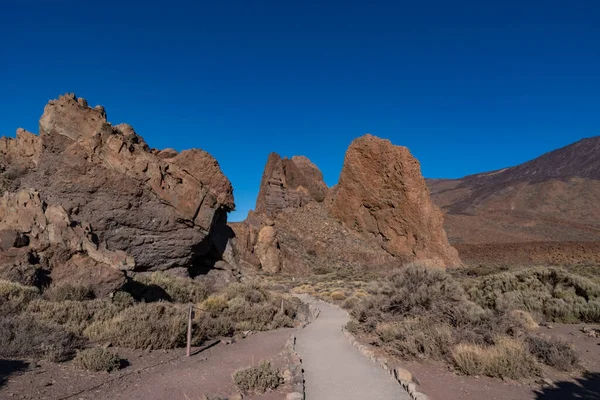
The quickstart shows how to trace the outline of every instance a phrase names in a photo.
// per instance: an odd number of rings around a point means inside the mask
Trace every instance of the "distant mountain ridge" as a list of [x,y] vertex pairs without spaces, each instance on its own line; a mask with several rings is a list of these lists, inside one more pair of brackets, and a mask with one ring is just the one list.
[[445,212],[445,226],[450,242],[456,244],[508,243],[558,241],[600,241],[600,136],[584,139],[519,165],[495,171],[466,176],[460,179],[427,179],[433,201]]

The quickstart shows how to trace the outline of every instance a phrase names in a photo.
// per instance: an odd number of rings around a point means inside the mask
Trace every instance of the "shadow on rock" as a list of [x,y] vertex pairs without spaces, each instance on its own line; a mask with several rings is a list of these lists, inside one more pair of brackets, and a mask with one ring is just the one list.
[[29,363],[24,361],[18,360],[10,360],[0,359],[0,387],[3,386],[10,375],[27,370],[29,366]]
[[575,380],[575,382],[568,381],[562,382],[556,382],[554,386],[550,387],[544,388],[536,392],[536,400],[555,400],[570,399],[595,400],[600,399],[600,373],[588,373],[590,372],[584,374],[584,376]]

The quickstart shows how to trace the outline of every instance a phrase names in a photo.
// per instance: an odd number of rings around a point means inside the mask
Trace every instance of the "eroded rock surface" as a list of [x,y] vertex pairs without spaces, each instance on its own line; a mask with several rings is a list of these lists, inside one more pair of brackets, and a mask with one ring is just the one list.
[[[0,192],[4,196],[0,208],[0,215],[10,216],[18,203],[19,220],[0,218],[3,230],[13,230],[30,238],[31,244],[20,248],[13,245],[5,252],[28,252],[40,257],[49,248],[60,247],[68,250],[63,259],[47,254],[47,266],[56,278],[60,269],[70,271],[63,276],[74,275],[93,264],[119,271],[125,266],[136,271],[163,270],[179,267],[192,268],[201,262],[206,264],[208,255],[214,258],[216,243],[224,241],[211,233],[219,231],[216,226],[226,224],[226,213],[234,208],[233,189],[214,158],[203,150],[189,150],[178,153],[171,149],[159,151],[150,148],[131,126],[124,124],[113,126],[108,122],[105,110],[99,106],[91,108],[84,99],[68,94],[48,103],[39,122],[40,136],[18,129],[16,139],[0,138]],[[1,246],[7,248],[11,235],[3,234]],[[97,276],[103,279],[107,274],[96,269]],[[16,265],[23,265],[22,258],[14,257]],[[23,202],[26,195],[32,198]]]
[[434,206],[430,198],[430,194],[420,170],[420,164],[410,153],[406,147],[396,146],[389,141],[370,135],[365,135],[353,141],[346,154],[344,164],[331,206],[332,215],[341,221],[349,228],[377,239],[388,252],[404,261],[419,261],[436,266],[456,265],[460,263],[457,252],[448,242],[443,226],[443,216],[438,207]]
[[328,189],[317,167],[305,157],[282,158],[274,153],[270,155],[263,175],[255,212],[250,212],[246,221],[230,225],[234,232],[233,247],[240,265],[274,273],[281,271],[292,273],[331,272],[341,269],[389,269],[414,261],[437,267],[452,266],[460,263],[456,250],[449,245],[444,231],[442,214],[431,202],[418,162],[406,148],[392,145],[389,141],[366,135],[354,141],[348,150],[339,184]]

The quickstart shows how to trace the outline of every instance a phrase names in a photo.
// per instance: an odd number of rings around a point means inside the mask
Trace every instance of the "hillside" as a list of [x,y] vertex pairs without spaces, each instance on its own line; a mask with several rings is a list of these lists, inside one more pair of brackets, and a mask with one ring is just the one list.
[[585,139],[543,155],[526,163],[501,170],[467,176],[461,179],[427,179],[433,201],[445,212],[445,226],[450,242],[460,248],[467,244],[489,244],[535,242],[587,242],[600,241],[600,137]]

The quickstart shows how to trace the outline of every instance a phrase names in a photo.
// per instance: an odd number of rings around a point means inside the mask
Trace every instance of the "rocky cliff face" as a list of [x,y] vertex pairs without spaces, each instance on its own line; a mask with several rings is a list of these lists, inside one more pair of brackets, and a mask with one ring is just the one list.
[[432,204],[419,165],[406,148],[392,145],[389,141],[366,135],[354,141],[348,149],[339,183],[331,190],[324,184],[321,171],[305,157],[283,159],[276,154],[270,155],[264,172],[255,212],[251,212],[245,222],[232,224],[235,235],[234,248],[241,264],[273,273],[283,270],[296,273],[306,273],[317,270],[333,270],[341,268],[392,268],[411,261],[417,261],[433,266],[441,267],[461,264],[457,252],[449,244],[442,226],[443,218],[439,209]]
[[[115,271],[126,269],[138,271],[163,270],[177,267],[192,268],[202,271],[207,255],[224,252],[223,239],[216,237],[215,232],[223,234],[227,211],[234,209],[233,189],[214,158],[202,150],[191,150],[178,153],[173,150],[158,151],[150,148],[131,126],[124,124],[113,126],[108,122],[103,107],[90,108],[85,100],[70,94],[48,103],[39,122],[39,136],[19,129],[16,139],[0,138],[0,191],[3,197],[0,206],[0,216],[18,214],[19,218],[1,218],[0,228],[8,239],[12,235],[28,238],[30,244],[22,247],[10,246],[3,241],[4,252],[0,253],[0,276],[14,270],[14,263],[5,255],[20,248],[29,255],[19,258],[22,270],[36,271],[41,268],[56,279],[59,267],[83,262],[92,283],[101,269]],[[59,260],[56,248],[64,254]]]
[[443,228],[443,216],[439,209],[432,204],[426,184],[421,172],[419,163],[410,153],[406,147],[392,145],[390,141],[377,138],[371,135],[366,135],[353,141],[346,154],[344,164],[331,206],[332,215],[344,223],[346,227],[370,236],[379,241],[385,250],[404,261],[421,261],[435,266],[456,265],[460,263],[456,250],[450,246]]
[[275,153],[270,153],[265,167],[256,204],[256,212],[272,218],[285,208],[297,208],[310,202],[322,202],[326,197],[328,190],[327,185],[324,183],[322,173],[308,158],[301,156],[295,156],[290,159],[282,158]]

